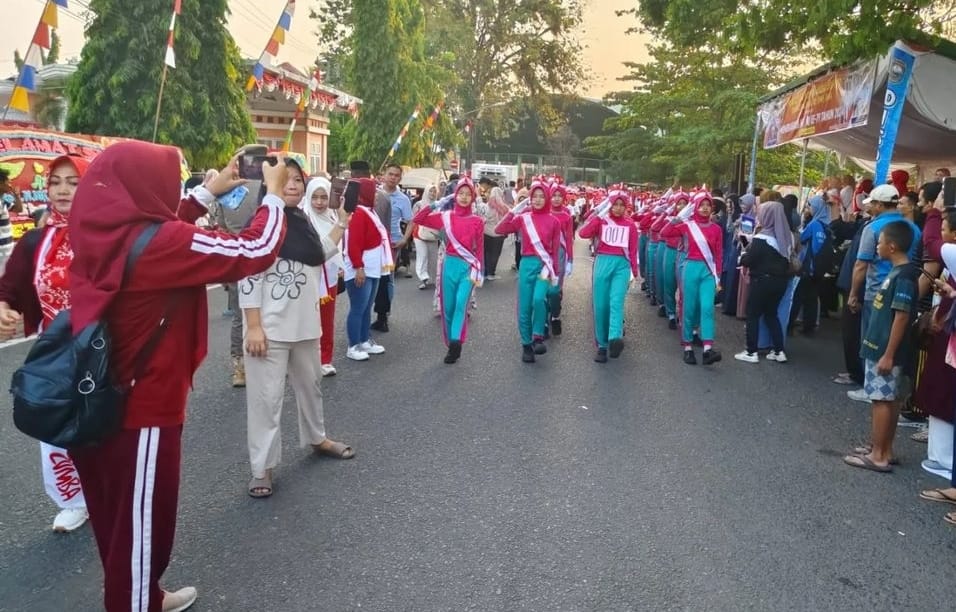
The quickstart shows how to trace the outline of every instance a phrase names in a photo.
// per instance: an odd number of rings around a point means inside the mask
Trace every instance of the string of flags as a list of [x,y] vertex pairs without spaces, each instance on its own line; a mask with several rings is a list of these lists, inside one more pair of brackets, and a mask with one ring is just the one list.
[[292,140],[297,123],[302,113],[311,100],[313,93],[319,86],[321,82],[321,72],[316,69],[310,80],[308,87],[300,99],[286,136],[282,150],[286,152],[290,151]]
[[422,128],[421,132],[421,136],[424,136],[425,132],[429,130],[434,126],[437,121],[441,111],[444,101],[440,101],[435,107],[433,111],[425,121]]
[[24,62],[9,102],[9,107],[24,112],[30,112],[29,98],[28,94],[36,91],[36,81],[38,72],[43,64],[42,50],[49,51],[51,46],[51,30],[58,28],[58,7],[68,9],[68,0],[47,0],[41,18],[26,54],[24,58]]
[[181,15],[181,4],[182,0],[174,0],[174,7],[169,28],[166,52],[165,55],[165,64],[171,68],[176,68],[174,44],[174,34],[177,15]]
[[387,158],[391,158],[398,150],[411,125],[418,117],[420,113],[420,106],[416,106],[414,111],[399,134],[395,142],[389,151]]
[[278,53],[280,45],[285,43],[287,33],[289,32],[295,11],[295,0],[289,0],[284,9],[266,47],[253,69],[253,73],[248,80],[246,86],[246,91],[252,91],[257,82],[261,81],[264,75],[266,66],[272,66]]

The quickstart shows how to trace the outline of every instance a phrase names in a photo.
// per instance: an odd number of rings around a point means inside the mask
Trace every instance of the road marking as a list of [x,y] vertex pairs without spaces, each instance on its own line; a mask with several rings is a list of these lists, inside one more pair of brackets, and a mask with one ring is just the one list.
[[[35,340],[36,336],[35,334],[28,337],[13,339],[0,343],[0,350],[12,347],[17,345]],[[216,289],[221,288],[223,284],[213,284],[207,286],[207,292]]]

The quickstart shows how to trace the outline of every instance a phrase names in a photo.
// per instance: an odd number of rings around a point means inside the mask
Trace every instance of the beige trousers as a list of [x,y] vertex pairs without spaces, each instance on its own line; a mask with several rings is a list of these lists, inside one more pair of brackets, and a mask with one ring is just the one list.
[[281,460],[281,438],[280,425],[287,372],[295,395],[298,417],[299,440],[302,447],[323,442],[326,438],[324,423],[322,392],[320,388],[321,374],[317,340],[294,342],[279,342],[269,340],[267,356],[261,358],[245,355],[248,445],[252,475],[256,478],[264,478],[266,470],[275,468]]

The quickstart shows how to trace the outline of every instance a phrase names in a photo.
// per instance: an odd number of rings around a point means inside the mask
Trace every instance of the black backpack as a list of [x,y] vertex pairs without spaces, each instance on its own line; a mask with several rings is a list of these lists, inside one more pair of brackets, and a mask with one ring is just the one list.
[[[111,339],[106,322],[102,320],[92,322],[74,336],[69,309],[61,311],[39,336],[23,364],[13,375],[10,392],[13,396],[13,416],[16,427],[26,434],[41,441],[66,449],[97,444],[120,429],[123,420],[126,396],[143,370],[146,361],[155,348],[167,326],[169,311],[169,307],[149,339],[137,355],[133,380],[119,385],[110,369]],[[128,279],[136,261],[161,225],[151,224],[138,236],[127,257],[123,280]]]

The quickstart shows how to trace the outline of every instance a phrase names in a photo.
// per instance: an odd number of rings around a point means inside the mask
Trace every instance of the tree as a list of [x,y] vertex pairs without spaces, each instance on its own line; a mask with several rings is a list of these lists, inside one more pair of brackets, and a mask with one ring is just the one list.
[[[76,73],[67,89],[70,102],[67,129],[76,132],[130,137],[147,140],[151,138],[163,63],[171,6],[168,2],[124,2],[120,0],[89,0],[92,17],[86,28],[86,41]],[[255,139],[242,86],[246,75],[243,71],[238,48],[226,28],[227,0],[183,0],[181,17],[177,21],[175,44],[177,68],[169,68],[157,141],[180,146],[193,167],[220,167],[236,148]],[[138,52],[117,52],[126,49]]]
[[18,50],[14,49],[14,62],[18,73],[23,69],[24,61]]
[[61,46],[61,42],[56,29],[53,28],[50,41],[50,49],[46,54],[43,61],[44,65],[50,65],[58,63]]
[[881,54],[898,38],[930,43],[936,38],[942,27],[954,18],[954,3],[950,0],[848,0],[837,2],[792,2],[788,0],[642,0],[636,8],[626,11],[638,16],[645,27],[658,36],[682,48],[692,48],[705,41],[728,51],[787,51],[798,54],[817,50],[825,57],[839,63]]

